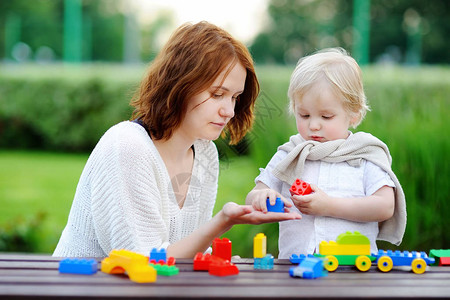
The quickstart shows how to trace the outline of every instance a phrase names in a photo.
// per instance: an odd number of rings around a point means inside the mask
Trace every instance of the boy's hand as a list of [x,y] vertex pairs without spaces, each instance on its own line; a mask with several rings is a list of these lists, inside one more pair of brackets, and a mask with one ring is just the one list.
[[259,211],[266,213],[267,211],[266,201],[268,197],[271,205],[275,205],[276,198],[280,198],[284,202],[285,208],[285,212],[289,212],[288,207],[292,207],[292,203],[287,200],[276,191],[269,188],[255,188],[247,194],[246,203],[251,204],[254,210]]
[[328,211],[329,205],[331,198],[324,192],[316,186],[311,184],[311,188],[313,193],[306,195],[300,196],[302,195],[294,195],[290,197],[293,203],[301,213],[308,215],[321,216],[328,216],[330,215]]

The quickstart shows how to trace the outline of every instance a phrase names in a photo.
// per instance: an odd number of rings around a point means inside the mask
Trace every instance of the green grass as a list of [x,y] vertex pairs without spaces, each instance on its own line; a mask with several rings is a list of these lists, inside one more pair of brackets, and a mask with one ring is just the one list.
[[40,252],[52,252],[58,240],[60,234],[66,222],[78,180],[88,156],[88,155],[32,152],[18,152],[0,151],[0,158],[0,204],[1,209],[0,220],[0,226],[12,226],[16,224],[29,223],[39,214],[44,215],[41,231],[43,240],[36,250]]

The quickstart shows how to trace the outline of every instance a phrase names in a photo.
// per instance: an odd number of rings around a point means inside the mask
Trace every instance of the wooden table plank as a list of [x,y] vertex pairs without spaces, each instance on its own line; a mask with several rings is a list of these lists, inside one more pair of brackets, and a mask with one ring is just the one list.
[[253,259],[233,260],[240,270],[240,275],[225,277],[210,276],[207,272],[193,271],[192,260],[177,260],[176,266],[181,270],[180,274],[172,277],[158,276],[157,282],[140,284],[130,281],[126,275],[112,275],[99,272],[93,275],[59,274],[58,269],[59,259],[47,256],[14,254],[10,255],[0,254],[0,297],[12,296],[25,299],[55,297],[71,297],[75,299],[86,299],[115,298],[119,299],[148,298],[195,298],[273,299],[312,298],[316,299],[377,297],[378,298],[422,298],[426,297],[441,298],[450,296],[450,267],[429,267],[426,273],[419,275],[413,273],[406,268],[395,269],[388,273],[382,273],[374,266],[367,272],[361,273],[353,267],[343,266],[326,277],[313,280],[308,280],[290,277],[288,271],[292,264],[285,260],[276,260],[275,270],[253,270]]

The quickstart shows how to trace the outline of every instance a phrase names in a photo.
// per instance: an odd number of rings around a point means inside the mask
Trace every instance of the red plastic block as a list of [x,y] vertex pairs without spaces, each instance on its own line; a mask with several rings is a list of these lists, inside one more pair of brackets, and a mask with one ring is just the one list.
[[173,257],[169,257],[168,256],[167,261],[160,260],[158,261],[151,259],[153,260],[149,260],[149,263],[152,264],[166,265],[170,266],[175,265],[176,259]]
[[200,271],[207,271],[209,270],[209,266],[211,262],[211,255],[209,254],[204,254],[200,252],[194,256],[193,263],[193,270]]
[[235,275],[239,274],[239,269],[233,264],[230,261],[226,260],[213,260],[210,265],[209,268],[209,273],[210,275],[219,276],[228,276]]
[[229,239],[225,238],[221,239],[219,238],[215,238],[212,244],[212,255],[218,257],[231,261],[232,247],[232,243]]
[[309,184],[297,178],[291,187],[290,190],[291,195],[306,195],[311,193],[312,191],[312,190]]
[[442,257],[440,258],[439,259],[439,265],[441,266],[445,266],[450,265],[450,257]]

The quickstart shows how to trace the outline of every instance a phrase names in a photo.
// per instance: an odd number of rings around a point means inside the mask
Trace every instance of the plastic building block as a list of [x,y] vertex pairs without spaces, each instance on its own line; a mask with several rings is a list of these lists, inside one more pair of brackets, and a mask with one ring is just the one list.
[[431,258],[435,258],[435,262],[431,265],[435,266],[439,265],[440,266],[450,265],[450,249],[432,249],[431,251],[430,249],[429,256]]
[[152,282],[156,281],[157,273],[155,269],[148,264],[148,257],[137,253],[126,250],[112,250],[109,255],[109,257],[104,258],[101,264],[101,271],[110,274],[121,274],[126,272],[131,280],[135,282],[142,283]]
[[383,250],[379,250],[377,254],[373,254],[376,258],[376,262],[379,270],[383,272],[388,272],[392,270],[393,266],[411,266],[413,272],[417,274],[421,274],[425,272],[427,265],[433,264],[436,259],[428,257],[425,252],[410,251],[401,251]]
[[267,254],[262,258],[254,258],[254,269],[273,269],[274,265],[274,259],[273,255],[269,254]]
[[226,260],[215,260],[213,259],[209,267],[209,273],[210,275],[219,276],[228,276],[235,275],[239,274],[239,269],[233,264],[230,261]]
[[195,255],[193,262],[193,269],[197,271],[209,271],[209,275],[221,276],[237,275],[239,272],[238,268],[228,260],[223,259],[223,258],[208,254],[204,254],[200,252]]
[[292,254],[289,259],[291,263],[296,264],[300,264],[306,257],[311,258],[315,257],[314,255],[310,254],[307,255],[303,254],[298,255],[296,254]]
[[232,243],[229,239],[225,238],[221,239],[219,238],[215,238],[212,244],[212,255],[223,258],[223,259],[231,261],[232,249]]
[[331,242],[322,241],[319,245],[319,257],[325,257],[324,267],[329,271],[335,271],[339,265],[355,265],[357,269],[363,272],[368,271],[376,257],[370,255],[370,240],[365,236],[356,231],[354,233],[348,232],[339,235],[336,241],[329,241]]
[[212,260],[211,255],[212,254],[204,254],[200,252],[194,256],[193,263],[193,270],[200,271],[207,271],[209,270],[209,266]]
[[289,191],[290,191],[291,195],[306,195],[311,193],[312,191],[312,190],[309,184],[299,179],[296,179],[292,185]]
[[161,249],[153,248],[150,253],[149,261],[152,263],[160,263],[161,261],[164,263],[166,263],[167,259],[166,249]]
[[443,257],[439,258],[439,266],[441,266],[450,265],[450,257]]
[[266,203],[267,209],[269,212],[273,212],[284,213],[284,203],[278,196],[276,199],[276,203],[273,205],[270,204],[270,200],[271,199],[267,198]]
[[266,251],[267,240],[266,236],[262,233],[259,233],[255,235],[254,240],[254,258],[262,258],[267,254]]
[[97,271],[97,267],[98,265],[96,260],[94,259],[75,259],[68,258],[61,260],[59,263],[59,272],[62,273],[78,274],[89,275],[95,274]]
[[324,277],[328,275],[328,272],[324,268],[323,260],[319,258],[315,257],[305,257],[303,261],[296,267],[290,267],[289,273],[291,277],[301,277],[307,279],[314,279],[320,277]]
[[149,264],[156,270],[157,274],[157,275],[168,276],[173,276],[179,274],[179,270],[176,266],[172,265],[162,264]]
[[322,255],[370,255],[370,240],[365,236],[356,231],[354,233],[348,232],[341,234],[337,237],[336,242],[332,241],[328,242],[322,241],[319,245],[319,253]]

